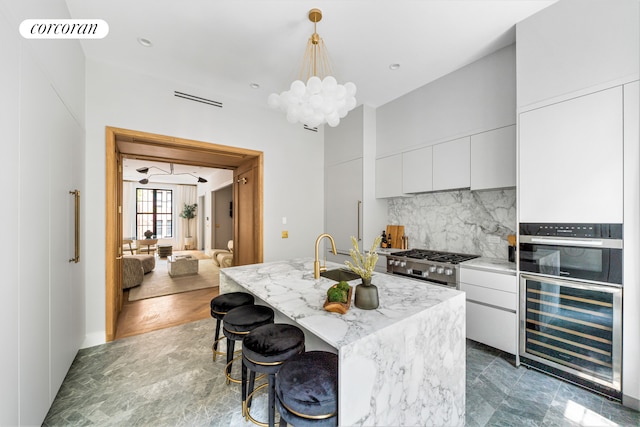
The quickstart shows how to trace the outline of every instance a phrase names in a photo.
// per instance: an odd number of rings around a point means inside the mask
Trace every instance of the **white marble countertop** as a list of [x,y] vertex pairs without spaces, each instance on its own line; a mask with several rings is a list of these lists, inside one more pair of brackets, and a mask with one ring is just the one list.
[[[316,335],[335,348],[339,349],[360,339],[375,333],[461,294],[459,291],[432,284],[383,273],[374,273],[371,283],[377,286],[379,295],[379,307],[374,310],[363,310],[356,307],[352,301],[350,310],[344,315],[325,311],[323,307],[327,289],[336,282],[326,278],[313,279],[313,258],[300,258],[296,259],[225,268],[221,270],[221,274],[227,277]],[[343,264],[327,262],[327,269],[346,268]],[[353,287],[360,282],[360,278],[349,282]]]
[[480,257],[471,260],[460,263],[460,268],[470,268],[474,269],[492,271],[500,273],[509,274],[516,274],[516,262],[510,262],[503,259],[484,257]]

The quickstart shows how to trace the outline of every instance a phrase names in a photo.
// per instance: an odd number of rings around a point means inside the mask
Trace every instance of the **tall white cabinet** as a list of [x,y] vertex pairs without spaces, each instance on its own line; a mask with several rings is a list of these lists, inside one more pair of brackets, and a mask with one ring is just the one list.
[[[83,188],[84,129],[82,124],[84,111],[84,59],[78,42],[52,43],[32,43],[21,38],[16,30],[22,17],[20,4],[3,2],[0,6],[0,54],[3,59],[0,75],[4,95],[0,105],[0,124],[7,142],[3,147],[3,181],[7,184],[5,194],[6,208],[1,210],[7,244],[2,246],[4,296],[7,302],[0,315],[4,326],[2,334],[3,350],[0,354],[0,425],[41,425],[84,338],[84,275],[83,252],[79,264],[68,262],[74,255],[74,200],[68,191]],[[57,60],[52,63],[42,60],[56,54]],[[67,11],[63,2],[52,8],[62,7],[61,16]]]
[[386,203],[375,196],[375,113],[373,108],[362,105],[349,113],[337,128],[325,127],[325,231],[333,236],[338,253],[337,257],[328,252],[329,246],[323,241],[326,251],[327,260],[342,263],[347,259],[351,246],[351,236],[358,238],[360,247],[369,248],[374,238],[386,225]]

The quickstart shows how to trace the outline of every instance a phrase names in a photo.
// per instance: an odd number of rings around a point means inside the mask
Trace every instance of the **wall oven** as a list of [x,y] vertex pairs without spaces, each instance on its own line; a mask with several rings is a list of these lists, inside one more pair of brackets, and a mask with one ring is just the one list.
[[520,268],[520,308],[519,312],[520,363],[545,371],[617,400],[621,399],[622,297],[622,224],[520,224],[519,262]]
[[604,283],[614,285],[622,285],[622,224],[540,224],[522,223],[520,227],[519,252],[519,267],[520,271],[578,280]]

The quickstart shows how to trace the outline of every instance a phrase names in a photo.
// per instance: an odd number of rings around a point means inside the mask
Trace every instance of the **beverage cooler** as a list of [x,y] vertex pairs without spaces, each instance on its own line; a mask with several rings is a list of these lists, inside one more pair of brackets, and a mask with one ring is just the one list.
[[612,286],[600,285],[522,274],[520,278],[521,305],[520,310],[520,359],[521,363],[546,371],[618,400],[621,400],[621,356],[622,288]]

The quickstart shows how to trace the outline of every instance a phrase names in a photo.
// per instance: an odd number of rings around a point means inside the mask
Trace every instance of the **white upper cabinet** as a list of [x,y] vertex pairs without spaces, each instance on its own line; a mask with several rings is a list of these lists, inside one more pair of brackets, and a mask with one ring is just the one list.
[[403,158],[402,153],[390,156],[376,159],[375,166],[375,198],[386,198],[403,196]]
[[514,125],[471,136],[471,175],[470,182],[471,190],[480,190],[497,188],[512,187],[516,186],[516,126]]
[[409,151],[402,154],[402,188],[404,193],[415,193],[433,191],[433,147],[429,146],[416,150]]
[[516,123],[516,49],[514,44],[499,50],[377,108],[376,141],[376,157],[383,157],[402,152],[506,126]]
[[638,21],[640,7],[637,0],[592,0],[588,1],[560,1],[516,24],[517,52],[517,102],[521,112],[524,107],[585,90],[592,92],[603,88],[598,85],[614,86],[638,79],[638,53],[640,49],[640,37]]
[[433,190],[444,190],[466,188],[470,188],[470,138],[466,137],[433,146]]
[[520,114],[519,179],[519,191],[520,197],[519,216],[520,222],[616,223],[623,223],[623,106],[622,87],[619,86]]

